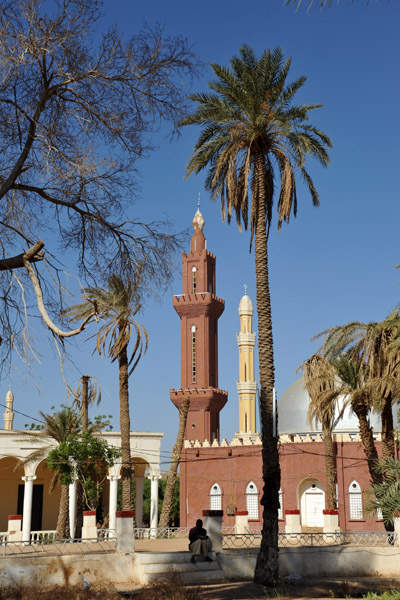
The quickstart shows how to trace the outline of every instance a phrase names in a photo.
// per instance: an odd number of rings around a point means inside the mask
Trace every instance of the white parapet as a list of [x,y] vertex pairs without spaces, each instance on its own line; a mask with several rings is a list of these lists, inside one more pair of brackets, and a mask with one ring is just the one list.
[[294,509],[296,510],[286,510],[285,513],[286,523],[285,532],[290,534],[294,534],[301,533],[300,514],[300,510]]
[[126,552],[134,552],[135,543],[134,536],[133,525],[134,511],[130,510],[122,511],[116,511],[116,526],[117,548],[119,551]]
[[82,539],[97,539],[96,511],[83,511],[83,516]]
[[22,541],[22,530],[21,526],[22,520],[22,515],[8,515],[8,541],[13,542],[18,542]]

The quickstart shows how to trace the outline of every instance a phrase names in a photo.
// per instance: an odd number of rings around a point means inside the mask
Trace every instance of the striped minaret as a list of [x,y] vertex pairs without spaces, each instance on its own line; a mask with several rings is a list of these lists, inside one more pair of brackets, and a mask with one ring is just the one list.
[[237,333],[237,341],[239,348],[239,380],[237,384],[239,399],[239,431],[236,435],[239,437],[256,435],[256,403],[257,383],[254,376],[254,356],[256,335],[252,330],[252,325],[253,307],[251,299],[247,294],[247,286],[245,285],[245,293],[240,302],[239,306],[240,328],[240,333]]

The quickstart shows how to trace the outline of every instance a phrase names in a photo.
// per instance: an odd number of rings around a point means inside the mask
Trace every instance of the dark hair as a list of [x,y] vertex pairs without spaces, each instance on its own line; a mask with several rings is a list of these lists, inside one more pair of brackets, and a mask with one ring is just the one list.
[[200,519],[199,518],[196,522],[196,527],[202,527],[203,523],[204,522]]

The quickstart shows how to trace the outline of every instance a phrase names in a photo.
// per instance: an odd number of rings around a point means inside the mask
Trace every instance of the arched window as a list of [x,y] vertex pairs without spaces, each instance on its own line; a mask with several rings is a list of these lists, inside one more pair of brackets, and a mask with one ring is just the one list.
[[278,515],[278,519],[283,519],[283,512],[282,495],[282,491],[280,487],[279,492],[279,502]]
[[194,324],[191,328],[191,335],[192,357],[192,383],[196,383],[196,328]]
[[210,510],[221,510],[222,508],[222,498],[221,489],[218,483],[215,482],[211,487],[210,492]]
[[362,495],[360,485],[354,479],[349,486],[349,503],[350,519],[363,519],[362,500]]
[[246,488],[246,508],[248,512],[248,519],[258,519],[258,491],[256,485],[251,481]]
[[196,267],[193,266],[192,269],[192,292],[195,293],[196,293],[197,289],[197,274]]

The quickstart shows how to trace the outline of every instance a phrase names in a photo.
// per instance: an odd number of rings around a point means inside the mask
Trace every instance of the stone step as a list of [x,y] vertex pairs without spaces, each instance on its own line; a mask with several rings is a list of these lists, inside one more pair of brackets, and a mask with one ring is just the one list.
[[[147,552],[137,552],[136,555],[138,562],[143,565],[149,563],[153,564],[158,563],[158,564],[167,563],[169,564],[174,563],[187,563],[191,564],[190,560],[192,556],[192,553],[188,551],[186,552],[182,551],[182,552],[165,553]],[[201,558],[196,557],[197,564],[211,564],[213,563],[208,563]],[[210,552],[209,555],[215,563],[216,559],[216,552]]]
[[158,579],[166,579],[174,573],[177,573],[182,580],[189,583],[219,582],[225,579],[224,573],[217,562],[215,553],[210,553],[210,557],[213,558],[213,562],[206,561],[201,557],[197,557],[195,564],[191,563],[192,552],[156,553],[148,553],[138,552],[136,555],[137,564],[141,566],[144,583],[149,583]]
[[217,571],[221,570],[217,562],[197,562],[194,564],[190,562],[185,563],[179,562],[181,563],[147,563],[142,565],[143,567],[144,573],[167,573],[171,571],[171,569],[178,573],[187,572],[194,572]]

